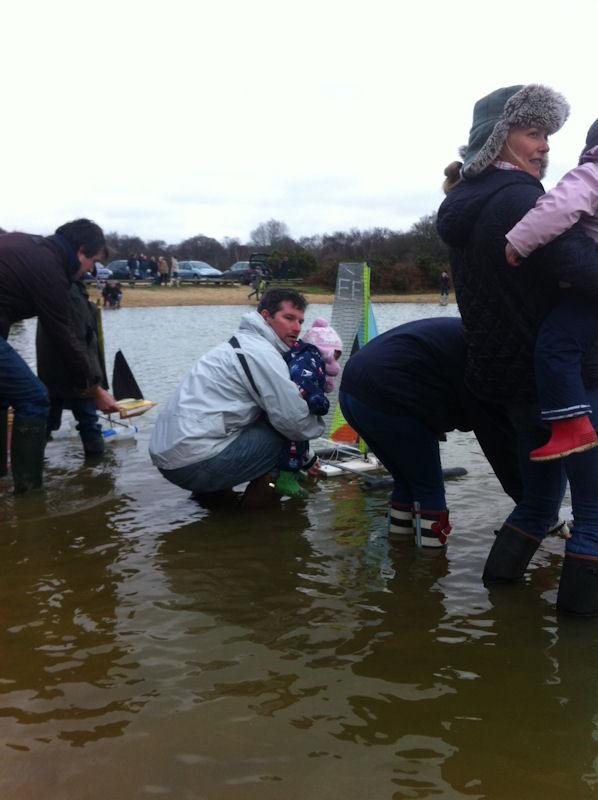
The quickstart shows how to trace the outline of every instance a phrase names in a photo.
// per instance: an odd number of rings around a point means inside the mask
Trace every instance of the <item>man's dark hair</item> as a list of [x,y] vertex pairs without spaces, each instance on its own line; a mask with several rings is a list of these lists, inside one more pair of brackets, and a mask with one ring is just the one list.
[[283,302],[289,302],[297,309],[302,311],[306,309],[308,303],[305,297],[294,289],[269,289],[263,296],[257,308],[258,313],[266,309],[272,317],[280,310]]
[[106,258],[108,254],[104,233],[98,225],[89,219],[81,218],[64,224],[55,230],[55,234],[62,236],[67,239],[77,252],[81,249],[84,255],[90,258],[99,253],[101,258]]

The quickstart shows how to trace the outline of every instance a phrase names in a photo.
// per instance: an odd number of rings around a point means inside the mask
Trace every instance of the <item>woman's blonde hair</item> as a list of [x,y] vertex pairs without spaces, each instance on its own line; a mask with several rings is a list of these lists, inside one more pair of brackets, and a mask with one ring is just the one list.
[[442,186],[444,193],[447,194],[459,184],[463,180],[461,171],[463,166],[462,162],[458,161],[452,161],[444,170],[445,179]]

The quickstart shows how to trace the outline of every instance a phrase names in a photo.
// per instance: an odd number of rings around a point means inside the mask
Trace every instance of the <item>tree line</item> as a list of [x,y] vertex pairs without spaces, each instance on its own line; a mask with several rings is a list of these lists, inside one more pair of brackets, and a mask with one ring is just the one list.
[[288,257],[288,277],[302,277],[311,283],[333,289],[339,262],[367,261],[371,265],[372,291],[377,292],[413,292],[437,289],[440,273],[448,265],[448,250],[439,238],[436,229],[436,214],[430,214],[421,218],[405,232],[381,228],[361,230],[354,228],[347,232],[337,232],[292,239],[286,223],[272,219],[261,223],[251,232],[248,243],[242,243],[239,239],[226,237],[221,241],[201,234],[186,239],[177,244],[168,244],[162,239],[143,240],[139,237],[110,232],[106,237],[113,259],[127,258],[132,253],[139,254],[173,256],[179,260],[202,260],[220,269],[227,269],[234,261],[247,260],[252,252],[269,253],[268,263],[274,276],[283,257]]

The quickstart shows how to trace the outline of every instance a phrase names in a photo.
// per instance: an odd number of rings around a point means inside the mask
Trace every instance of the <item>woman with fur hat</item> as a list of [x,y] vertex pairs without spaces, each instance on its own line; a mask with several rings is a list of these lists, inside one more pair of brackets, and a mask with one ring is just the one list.
[[[557,602],[559,609],[583,615],[598,615],[598,449],[592,449],[562,461],[530,462],[528,452],[546,442],[546,430],[540,419],[534,373],[534,347],[543,319],[559,302],[560,282],[568,283],[571,296],[582,297],[598,309],[598,255],[593,241],[577,226],[531,254],[524,269],[510,269],[505,257],[505,236],[544,193],[540,180],[544,175],[549,147],[547,138],[561,128],[570,112],[566,98],[547,87],[534,84],[501,88],[476,102],[468,145],[462,149],[463,164],[455,162],[445,169],[447,195],[438,212],[438,234],[450,247],[454,289],[466,332],[468,346],[465,384],[479,399],[503,405],[516,429],[524,488],[523,496],[498,532],[484,569],[485,582],[510,582],[522,577],[535,551],[555,523],[566,482],[570,481],[575,529],[567,543]],[[598,352],[591,348],[583,358],[584,382],[591,407],[598,413]]]
[[[340,371],[338,363],[343,347],[340,337],[325,319],[317,318],[302,338],[297,340],[291,349],[284,357],[288,364],[290,377],[299,388],[300,393],[307,403],[311,413],[320,416],[326,414],[329,409],[329,402],[325,395],[334,389],[334,379]],[[276,493],[298,498],[307,497],[307,492],[297,483],[297,475],[302,470],[309,469],[317,459],[309,457],[309,441],[296,442],[291,440],[283,450],[279,463],[279,473],[275,486]]]
[[[534,461],[550,460],[564,457],[598,446],[598,437],[589,417],[592,412],[582,380],[581,369],[581,358],[598,338],[598,315],[594,306],[570,297],[563,285],[564,290],[561,301],[543,322],[536,344],[535,357],[535,368],[542,420],[550,424],[551,436],[547,444],[531,452],[530,459]],[[507,233],[506,258],[511,266],[517,266],[535,250],[554,239],[579,221],[588,235],[598,243],[598,119],[589,130],[577,166],[568,172],[551,191],[539,198],[536,204],[514,228]]]

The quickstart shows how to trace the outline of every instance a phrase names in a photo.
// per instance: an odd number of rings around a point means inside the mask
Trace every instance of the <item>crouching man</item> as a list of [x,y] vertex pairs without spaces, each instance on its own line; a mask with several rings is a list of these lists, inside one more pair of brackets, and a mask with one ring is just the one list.
[[320,418],[312,414],[291,378],[283,357],[299,336],[307,303],[304,297],[295,291],[273,289],[265,294],[255,311],[245,314],[238,329],[230,339],[209,351],[196,362],[160,413],[150,441],[150,454],[153,462],[167,480],[201,498],[249,481],[243,500],[246,506],[260,505],[272,492],[270,486],[285,440],[309,440],[322,435],[325,426]]

